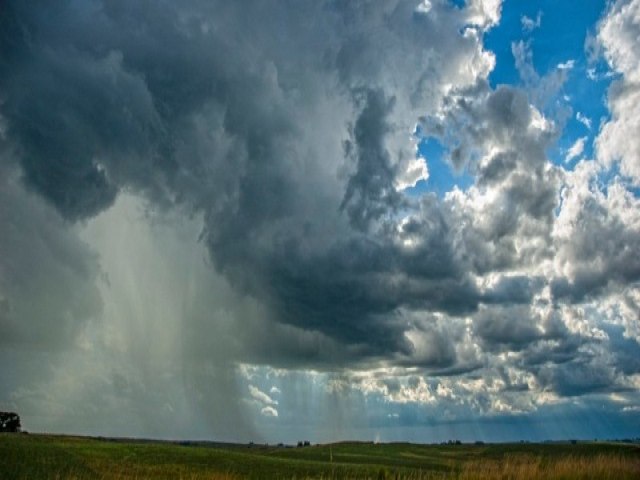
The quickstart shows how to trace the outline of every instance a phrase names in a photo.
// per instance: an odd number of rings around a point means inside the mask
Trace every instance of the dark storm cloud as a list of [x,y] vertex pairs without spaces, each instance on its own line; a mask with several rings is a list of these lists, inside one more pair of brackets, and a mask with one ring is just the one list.
[[563,364],[568,362],[579,356],[579,348],[590,342],[586,339],[583,339],[576,335],[566,335],[566,338],[558,338],[549,342],[540,342],[529,346],[523,358],[523,366],[528,367],[534,367],[546,364]]
[[534,294],[539,292],[545,284],[545,279],[541,277],[518,275],[520,276],[504,276],[499,279],[483,297],[483,301],[488,304],[494,303],[499,304],[517,303],[524,304],[529,304],[533,298]]
[[[395,149],[393,136],[410,134],[398,120],[418,101],[426,105],[438,98],[434,92],[396,91],[398,83],[419,77],[425,86],[457,72],[450,61],[476,52],[477,44],[452,29],[441,49],[461,49],[461,54],[447,58],[427,52],[433,59],[422,72],[419,62],[424,50],[411,42],[428,43],[436,32],[461,21],[449,7],[440,5],[441,22],[437,28],[430,18],[414,12],[414,2],[400,2],[383,8],[337,2],[308,6],[279,4],[268,11],[261,3],[244,5],[191,3],[180,6],[131,4],[127,2],[41,4],[38,9],[16,1],[3,5],[2,28],[6,55],[0,81],[6,97],[2,107],[9,141],[15,146],[25,185],[43,196],[68,220],[88,219],[111,205],[119,191],[142,192],[158,206],[184,205],[206,217],[203,236],[215,265],[236,287],[268,305],[277,321],[323,334],[368,355],[411,351],[396,311],[403,306],[459,313],[475,310],[480,296],[454,252],[446,213],[430,200],[411,208],[419,214],[406,222],[400,235],[391,217],[409,205],[394,186],[407,152]],[[334,108],[334,119],[314,123],[317,139],[309,137],[307,119],[316,117],[327,100]],[[272,36],[274,29],[282,27],[281,18],[319,18],[312,25],[286,21],[287,37]],[[369,28],[381,29],[388,47],[380,52],[378,36],[365,35]],[[407,48],[407,59],[398,58],[390,48]],[[398,236],[411,237],[414,247],[405,248]],[[384,62],[393,60],[398,71],[388,71]],[[318,55],[313,59],[306,53],[312,44]],[[287,38],[299,38],[300,45],[292,45]],[[357,230],[377,232],[372,237]]]
[[21,346],[28,349],[56,350],[66,348],[75,342],[84,324],[101,313],[102,303],[95,282],[100,273],[97,259],[86,244],[80,240],[57,213],[39,198],[14,186],[16,174],[9,169],[0,167],[0,222],[2,229],[0,246],[0,347]]
[[406,363],[407,366],[415,366],[425,368],[432,376],[452,374],[450,370],[457,369],[458,373],[469,370],[468,366],[459,364],[453,343],[450,339],[446,337],[446,332],[441,332],[434,330],[427,330],[422,333],[422,345],[425,353],[422,355],[417,355],[411,360]]
[[53,203],[62,215],[72,220],[93,216],[113,203],[119,186],[104,168],[114,159],[134,152],[147,153],[146,140],[158,126],[152,100],[142,78],[125,70],[122,64],[122,55],[115,51],[105,52],[100,56],[81,47],[78,39],[71,38],[56,28],[55,20],[62,21],[62,28],[69,20],[63,6],[43,3],[33,10],[26,5],[8,3],[3,6],[2,32],[11,37],[2,42],[6,54],[1,81],[5,95],[2,111],[7,120],[9,138],[17,143],[25,181],[31,187]]
[[485,344],[487,349],[491,350],[498,346],[508,346],[511,351],[516,351],[521,350],[525,346],[542,338],[543,334],[537,327],[537,322],[533,321],[531,313],[527,307],[512,307],[503,309],[486,309],[479,312],[474,318],[474,328],[476,333],[482,340]]
[[[404,336],[407,326],[402,317],[394,313],[400,307],[464,313],[473,310],[477,305],[479,294],[466,275],[458,271],[453,255],[446,246],[448,242],[446,226],[432,221],[414,225],[418,232],[405,234],[420,237],[420,242],[410,251],[405,252],[396,245],[393,237],[379,236],[377,243],[363,237],[355,237],[347,243],[336,243],[325,254],[307,258],[303,257],[299,247],[292,246],[276,258],[270,258],[266,270],[260,271],[254,266],[240,275],[265,276],[264,283],[269,283],[264,299],[274,310],[276,319],[300,327],[318,331],[348,345],[358,346],[361,354],[376,355],[395,352],[409,353],[411,349]],[[432,216],[438,215],[437,210],[432,210]]]
[[561,396],[577,396],[590,393],[619,391],[625,389],[619,383],[614,369],[610,367],[588,359],[579,358],[557,366],[543,366],[536,371],[536,377],[542,389],[552,391]]
[[[236,401],[244,390],[235,383],[234,364],[243,362],[280,367],[338,371],[342,385],[353,379],[347,369],[390,368],[377,378],[376,387],[402,403],[441,402],[454,412],[532,411],[534,394],[552,392],[562,397],[624,390],[637,368],[628,312],[606,339],[603,312],[571,309],[577,304],[634,286],[639,278],[637,200],[620,183],[592,189],[594,172],[579,176],[550,163],[546,153],[558,138],[560,128],[537,109],[523,89],[487,83],[494,59],[482,48],[483,30],[498,21],[499,3],[472,1],[459,8],[444,2],[325,2],[143,2],[69,1],[63,2],[3,2],[0,11],[0,160],[5,176],[0,186],[1,239],[0,346],[29,342],[47,348],[72,345],[79,337],[100,331],[95,365],[65,364],[78,395],[64,410],[65,423],[86,398],[107,398],[114,411],[120,404],[115,391],[124,391],[132,411],[147,403],[153,408],[141,430],[160,435],[153,417],[193,408],[228,435],[237,421],[245,436],[253,433]],[[414,198],[400,189],[428,176],[415,145],[432,135],[446,147],[452,168],[476,177],[469,189],[453,189],[441,198],[430,192]],[[80,227],[94,228],[91,239],[122,283],[103,290],[113,300],[99,328],[90,321],[101,313],[99,260],[78,237]],[[165,230],[126,230],[152,224],[160,218],[190,239],[177,241]],[[130,219],[132,197],[149,210],[149,217]],[[427,376],[401,382],[407,367]],[[173,214],[194,220],[184,231]],[[210,400],[223,412],[207,411]],[[184,400],[176,384],[193,396]],[[91,408],[83,409],[83,418],[91,420]],[[620,351],[607,357],[607,346]]]
[[624,336],[624,328],[616,326],[610,326],[605,330],[609,338],[611,349],[611,353],[614,358],[614,364],[617,370],[626,375],[631,375],[640,373],[640,343],[635,339]]
[[353,140],[345,142],[346,157],[356,157],[356,171],[349,179],[341,208],[347,210],[352,224],[359,229],[366,229],[371,222],[379,220],[381,216],[395,213],[404,203],[402,194],[395,189],[393,181],[395,177],[388,153],[383,143],[390,127],[386,118],[394,103],[393,98],[387,100],[381,92],[377,91],[356,92],[356,96],[364,106],[353,127]]
[[603,332],[596,339],[569,332],[563,324],[559,324],[557,330],[548,332],[544,341],[530,344],[522,357],[522,367],[534,374],[542,389],[554,392],[561,396],[576,396],[599,392],[634,391],[632,387],[625,381],[625,376],[637,374],[640,364],[637,360],[640,347],[636,340],[623,337],[623,328],[611,325],[603,325]]

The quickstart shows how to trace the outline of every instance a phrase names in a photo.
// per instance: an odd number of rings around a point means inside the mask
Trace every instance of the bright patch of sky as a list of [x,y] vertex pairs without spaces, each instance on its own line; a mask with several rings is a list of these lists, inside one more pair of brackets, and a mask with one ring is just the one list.
[[[286,370],[273,370],[267,367],[244,366],[239,381],[245,385],[245,399],[249,401],[253,416],[265,425],[265,434],[273,443],[282,439],[308,439],[320,443],[338,441],[347,438],[364,441],[376,438],[380,441],[439,442],[454,438],[467,442],[482,440],[487,442],[565,440],[569,437],[587,440],[620,436],[635,437],[639,424],[637,418],[609,403],[606,393],[592,398],[577,398],[569,404],[559,403],[554,399],[546,400],[540,397],[530,404],[514,405],[501,402],[482,389],[481,383],[465,382],[457,379],[410,376],[406,379],[391,378],[386,380],[364,377],[347,381],[336,374]],[[248,381],[258,384],[264,391],[275,388],[289,394],[278,394],[279,402],[278,409],[253,401],[252,394],[254,388]],[[621,328],[609,327],[618,347],[632,356],[635,352],[635,342],[623,337]],[[480,415],[490,405],[506,415]],[[301,421],[296,412],[307,410],[316,412]],[[537,409],[535,417],[527,416],[527,410]],[[482,391],[470,392],[479,387]]]
[[[599,19],[606,9],[606,0],[596,0],[585,2],[559,2],[552,0],[529,2],[506,0],[502,7],[500,23],[485,35],[484,48],[494,53],[497,63],[489,78],[490,85],[494,88],[503,84],[529,87],[517,67],[513,47],[520,42],[530,55],[533,70],[541,79],[559,70],[565,70],[565,80],[561,87],[540,108],[545,115],[561,127],[560,137],[548,153],[550,160],[570,170],[583,158],[594,158],[593,141],[598,132],[600,124],[610,117],[606,104],[606,93],[613,77],[604,61],[593,52],[593,36]],[[426,192],[434,192],[441,197],[455,186],[464,189],[473,184],[473,177],[467,172],[455,172],[447,158],[449,152],[433,137],[419,143],[419,154],[426,159],[429,170],[429,178],[406,190],[408,195],[419,195]],[[460,8],[464,7],[464,0],[452,0],[453,4]]]
[[473,184],[473,177],[466,172],[455,172],[447,159],[448,153],[438,140],[434,138],[428,138],[421,141],[418,146],[420,156],[426,159],[429,170],[429,176],[427,180],[420,180],[416,185],[405,190],[406,193],[412,196],[416,196],[428,192],[434,192],[441,198],[456,185],[461,189],[465,189]]
[[520,85],[523,81],[516,67],[511,44],[522,41],[530,48],[533,67],[539,76],[545,76],[559,68],[568,69],[565,84],[543,111],[546,115],[555,107],[565,107],[566,117],[563,130],[556,149],[549,152],[550,158],[558,164],[563,163],[571,148],[580,139],[586,136],[582,154],[571,159],[566,167],[571,168],[583,157],[591,158],[593,154],[592,142],[601,122],[609,117],[606,105],[606,92],[611,80],[606,64],[600,59],[594,59],[590,48],[591,40],[598,20],[606,9],[606,2],[602,0],[583,2],[560,2],[549,0],[531,2],[507,1],[503,4],[501,22],[485,36],[485,48],[496,54],[496,66],[489,78],[492,87],[502,84]]

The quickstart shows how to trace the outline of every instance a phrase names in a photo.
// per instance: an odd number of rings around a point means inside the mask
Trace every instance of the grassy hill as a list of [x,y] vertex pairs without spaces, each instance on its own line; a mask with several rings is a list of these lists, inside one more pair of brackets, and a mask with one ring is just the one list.
[[340,479],[454,479],[463,480],[500,478],[517,480],[550,478],[577,479],[640,479],[640,446],[611,443],[459,445],[378,444],[349,442],[326,445],[296,448],[217,444],[160,442],[100,439],[68,436],[0,434],[0,479],[209,479],[302,479],[307,478]]

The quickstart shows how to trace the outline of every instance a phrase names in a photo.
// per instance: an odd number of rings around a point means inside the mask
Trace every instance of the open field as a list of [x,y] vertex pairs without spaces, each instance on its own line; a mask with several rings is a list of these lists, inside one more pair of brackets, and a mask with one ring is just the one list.
[[177,443],[112,440],[65,436],[0,434],[0,479],[151,479],[227,480],[249,478],[303,479],[307,478],[340,479],[457,479],[461,480],[484,479],[540,479],[544,478],[575,479],[640,479],[640,445],[604,443],[551,444],[439,445],[347,443],[297,448],[213,444],[209,445],[199,444],[182,445]]

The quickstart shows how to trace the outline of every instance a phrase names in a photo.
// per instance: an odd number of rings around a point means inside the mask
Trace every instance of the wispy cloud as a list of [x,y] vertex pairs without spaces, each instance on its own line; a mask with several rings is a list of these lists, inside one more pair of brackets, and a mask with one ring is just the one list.
[[576,120],[583,124],[587,129],[591,130],[592,126],[592,120],[580,112],[576,112]]
[[585,146],[585,144],[588,139],[589,138],[585,136],[580,138],[576,140],[572,146],[567,150],[565,157],[565,163],[569,163],[569,162],[583,154]]
[[542,11],[538,11],[535,20],[525,15],[521,15],[521,20],[522,28],[525,33],[530,33],[541,26],[542,16],[543,15]]

